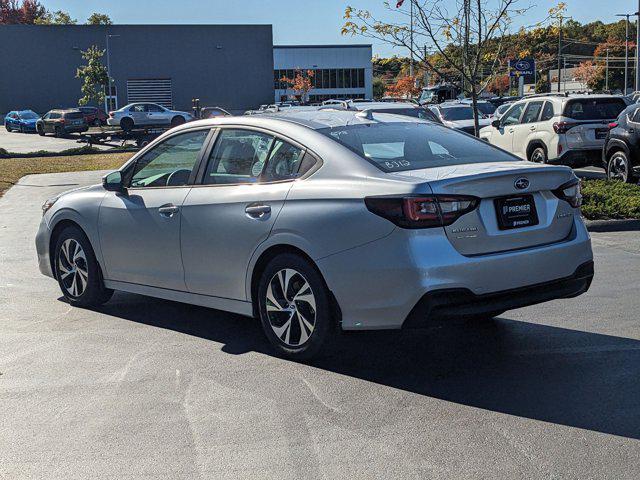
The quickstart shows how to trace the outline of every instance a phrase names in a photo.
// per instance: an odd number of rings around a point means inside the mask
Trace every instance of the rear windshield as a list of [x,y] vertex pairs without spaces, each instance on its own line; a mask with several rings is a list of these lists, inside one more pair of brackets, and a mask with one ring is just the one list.
[[431,112],[423,108],[417,108],[410,107],[406,108],[383,108],[373,110],[379,113],[384,113],[400,115],[429,120],[433,121],[437,121],[437,117]]
[[492,104],[488,102],[486,103],[479,103],[478,102],[477,107],[479,111],[486,115],[491,115],[495,112],[496,108],[497,107]]
[[84,118],[83,113],[81,112],[68,112],[70,113],[65,113],[64,116],[65,119],[80,119]]
[[445,120],[451,121],[466,120],[473,120],[473,111],[471,107],[463,106],[459,107],[453,107],[441,108],[441,112],[442,116]]
[[480,140],[433,123],[413,122],[395,122],[393,123],[375,123],[318,129],[319,132],[331,138],[355,152],[385,172],[405,171],[444,166],[490,162],[513,161],[518,159]]
[[608,98],[588,99],[577,99],[569,100],[565,106],[563,115],[572,119],[579,120],[604,120],[615,119],[626,107],[624,100],[620,98]]

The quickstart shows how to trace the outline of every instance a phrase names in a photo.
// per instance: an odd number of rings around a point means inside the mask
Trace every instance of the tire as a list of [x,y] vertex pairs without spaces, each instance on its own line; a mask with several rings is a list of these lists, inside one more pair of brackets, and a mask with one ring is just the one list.
[[[318,354],[327,344],[335,332],[335,321],[329,291],[320,273],[303,257],[293,254],[281,254],[271,260],[260,277],[258,287],[258,306],[261,325],[269,341],[280,355],[297,360],[307,360]],[[287,295],[283,294],[283,285],[287,286]]]
[[57,239],[54,254],[54,273],[64,297],[72,306],[87,307],[97,306],[107,302],[113,294],[113,290],[105,288],[101,271],[90,243],[84,232],[77,227],[70,226],[64,229]]
[[171,123],[171,127],[175,127],[183,124],[187,122],[186,121],[183,116],[176,116],[172,118]]
[[24,134],[25,132],[24,126],[21,125],[19,128],[19,132]]
[[102,121],[101,123],[100,119],[97,118],[93,120],[92,125],[93,126],[100,127],[102,125]]
[[36,125],[36,129],[37,133],[41,136],[45,136],[44,127],[40,125]]
[[128,131],[132,130],[133,129],[135,125],[133,119],[132,119],[128,117],[123,117],[120,122],[120,126],[123,130]]
[[627,183],[637,183],[638,179],[634,172],[630,161],[627,155],[624,151],[619,150],[613,153],[609,158],[606,169],[607,173],[607,177],[609,180],[620,181]]
[[64,133],[60,126],[56,126],[54,129],[54,135],[56,138],[60,138],[64,137]]
[[540,163],[544,164],[548,163],[548,159],[546,150],[543,146],[538,146],[532,150],[529,156],[529,161],[536,163]]

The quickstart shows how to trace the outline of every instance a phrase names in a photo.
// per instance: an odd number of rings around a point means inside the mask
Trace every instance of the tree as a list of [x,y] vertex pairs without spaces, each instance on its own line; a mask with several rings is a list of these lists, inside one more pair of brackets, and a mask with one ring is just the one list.
[[309,92],[313,87],[313,78],[315,74],[313,70],[308,70],[304,71],[300,69],[295,69],[293,78],[282,77],[279,81],[286,83],[289,87],[298,96],[303,103],[307,102]]
[[487,85],[487,90],[499,96],[501,96],[508,92],[510,87],[510,79],[508,75],[503,75],[497,76]]
[[387,86],[385,93],[390,96],[406,98],[411,98],[419,96],[421,89],[416,86],[416,76],[406,76],[401,78],[394,84]]
[[23,0],[21,4],[18,0],[0,0],[0,24],[34,24],[39,19],[43,17],[47,14],[45,7],[36,0]]
[[599,88],[604,78],[604,68],[600,65],[598,65],[591,61],[584,61],[575,69],[575,77],[583,83],[589,88],[595,90]]
[[88,18],[87,23],[89,25],[112,25],[112,21],[108,15],[99,13],[94,13]]
[[540,75],[538,80],[535,86],[535,92],[538,94],[545,93],[549,93],[550,91],[550,85],[546,75]]
[[93,45],[85,51],[81,51],[82,57],[88,63],[77,69],[76,78],[82,79],[81,91],[83,95],[79,100],[79,105],[86,105],[94,103],[101,106],[105,99],[105,89],[109,81],[106,67],[102,63],[102,58],[106,50],[100,50],[97,46]]
[[41,17],[35,20],[34,24],[41,25],[72,25],[77,24],[77,20],[72,18],[68,13],[61,10],[59,10],[52,13],[51,12],[47,12]]
[[[447,67],[458,75],[459,83],[464,92],[471,97],[474,114],[475,132],[479,132],[479,113],[477,107],[477,99],[497,73],[504,54],[503,40],[509,29],[512,16],[524,14],[527,9],[516,7],[518,0],[496,0],[497,7],[491,9],[481,0],[459,0],[449,7],[450,2],[443,0],[424,1],[420,0],[397,1],[396,9],[387,2],[384,6],[390,11],[392,20],[377,19],[368,10],[358,10],[350,6],[346,8],[344,16],[345,23],[342,29],[343,35],[359,35],[408,49],[430,71],[434,71],[440,78],[446,78],[451,74],[442,67]],[[422,46],[426,43],[439,54],[440,64],[431,56],[424,54]],[[409,10],[410,6],[414,12],[413,25],[411,29]]]
[[385,83],[382,77],[377,76],[373,78],[373,95],[374,99],[379,99],[383,97],[385,93],[386,87]]

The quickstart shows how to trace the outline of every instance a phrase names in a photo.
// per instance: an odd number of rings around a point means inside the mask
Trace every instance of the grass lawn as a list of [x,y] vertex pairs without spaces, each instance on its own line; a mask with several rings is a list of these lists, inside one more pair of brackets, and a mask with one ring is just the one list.
[[55,173],[77,171],[104,170],[117,169],[135,153],[130,153],[108,154],[98,154],[52,157],[20,158],[0,158],[0,196],[13,185],[22,177],[26,175],[32,174]]

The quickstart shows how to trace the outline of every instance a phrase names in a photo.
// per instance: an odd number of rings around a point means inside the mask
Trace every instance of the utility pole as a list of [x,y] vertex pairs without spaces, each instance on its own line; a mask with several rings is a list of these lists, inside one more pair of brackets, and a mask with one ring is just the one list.
[[608,91],[609,89],[609,50],[607,47],[606,52],[606,69],[605,86],[605,90]]
[[[559,17],[559,28],[558,51],[558,83],[557,81],[558,87],[558,93],[560,93],[561,84],[562,70],[561,52],[562,48],[562,26],[563,18],[561,14]],[[640,29],[639,34],[640,36]]]
[[[118,37],[121,35],[116,35],[106,34],[106,44],[107,66],[108,83],[107,90],[107,94],[105,97],[105,109],[107,112],[111,109],[108,102],[110,101],[112,94],[112,82],[110,60],[110,46],[109,39],[112,38]],[[118,105],[114,105],[116,109]]]
[[[637,47],[636,54],[636,75],[635,90],[637,91],[640,86],[640,16],[638,16],[636,32],[636,43]],[[638,0],[638,10],[636,13],[637,15],[640,14],[640,0]]]
[[411,0],[410,5],[410,73],[409,73],[412,78],[414,75],[414,55],[413,51],[414,47],[414,0]]
[[626,17],[625,32],[625,59],[624,78],[624,82],[623,95],[627,95],[628,81],[628,60],[629,38],[629,18],[632,14],[617,14],[616,16],[622,17]]

